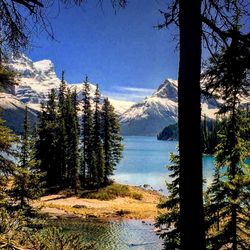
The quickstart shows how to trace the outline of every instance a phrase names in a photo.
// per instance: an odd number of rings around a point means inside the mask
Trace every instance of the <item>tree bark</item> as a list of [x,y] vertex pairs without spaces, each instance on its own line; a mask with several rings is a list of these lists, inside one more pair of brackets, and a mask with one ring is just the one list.
[[179,120],[179,140],[180,162],[180,219],[181,241],[181,250],[201,250],[205,249],[204,216],[203,212],[202,183],[202,162],[201,123],[200,88],[201,54],[201,35],[202,31],[201,14],[201,1],[193,0],[188,1],[184,0],[180,0],[179,5],[180,42],[180,50],[178,98],[179,106],[178,110]]

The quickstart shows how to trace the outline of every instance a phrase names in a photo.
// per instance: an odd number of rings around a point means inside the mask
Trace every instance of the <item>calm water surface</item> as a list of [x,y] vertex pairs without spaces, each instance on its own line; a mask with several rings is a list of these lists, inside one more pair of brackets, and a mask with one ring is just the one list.
[[72,233],[72,232],[80,234],[84,242],[94,244],[94,249],[97,250],[162,250],[162,240],[154,233],[154,229],[153,225],[148,224],[144,224],[138,220],[123,220],[109,221],[93,220],[85,221],[68,219],[63,222],[59,224],[64,230],[66,232]]
[[[123,158],[118,166],[113,178],[120,183],[135,185],[141,185],[148,184],[157,190],[162,189],[165,194],[166,192],[165,181],[169,179],[169,172],[165,166],[169,163],[169,156],[170,152],[176,152],[176,148],[177,142],[171,141],[158,141],[153,137],[135,137],[132,136],[128,137],[124,137],[124,149]],[[144,224],[140,221],[136,220],[104,221],[93,220],[91,221],[68,221],[63,227],[66,232],[70,232],[75,231],[81,234],[85,242],[95,243],[95,250],[101,250],[162,250],[162,240],[155,234],[153,225],[148,225]],[[213,158],[209,156],[205,156],[203,159],[204,169],[204,175],[209,183],[211,176],[212,176]]]
[[[169,163],[169,156],[171,152],[176,152],[177,141],[158,141],[155,137],[133,136],[124,137],[124,147],[123,158],[118,166],[115,172],[114,179],[118,182],[126,184],[139,185],[149,184],[153,188],[157,190],[162,189],[166,194],[166,189],[165,180],[170,181],[169,175],[170,173],[166,167]],[[204,156],[203,160],[204,177],[207,181],[208,184],[211,180],[213,167],[213,157],[209,156]]]

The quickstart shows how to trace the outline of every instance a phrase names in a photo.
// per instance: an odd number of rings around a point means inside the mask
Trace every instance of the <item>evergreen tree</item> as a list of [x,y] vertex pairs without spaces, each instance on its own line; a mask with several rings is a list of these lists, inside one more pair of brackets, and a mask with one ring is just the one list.
[[42,103],[42,110],[39,118],[37,148],[37,158],[41,160],[41,169],[46,172],[46,177],[47,187],[55,186],[67,187],[71,186],[77,192],[80,158],[79,153],[79,123],[77,113],[77,106],[76,91],[72,94],[69,88],[67,88],[64,78],[64,73],[62,73],[62,79],[58,95],[58,102],[55,90],[52,90],[47,101],[46,106]]
[[41,113],[39,117],[38,129],[37,156],[41,163],[41,167],[42,171],[46,173],[46,180],[47,186],[53,186],[58,185],[61,181],[61,166],[60,162],[58,154],[58,117],[56,99],[56,94],[54,89],[52,89],[48,97],[48,101],[46,105],[42,104],[42,108]]
[[115,167],[119,162],[122,156],[123,145],[122,144],[122,138],[120,134],[120,129],[118,119],[113,107],[110,103],[107,97],[106,99],[105,97],[102,109],[103,132],[102,133],[103,142],[104,156],[104,184],[107,185],[109,181],[108,177],[114,173]]
[[158,206],[158,208],[167,209],[167,212],[160,214],[156,219],[156,226],[160,227],[165,226],[167,227],[167,231],[160,236],[164,239],[164,249],[171,250],[180,249],[180,227],[179,223],[180,217],[180,199],[179,192],[180,172],[179,155],[171,153],[170,158],[171,165],[168,166],[168,170],[171,171],[170,177],[173,178],[171,182],[167,183],[168,195],[167,200],[162,202]]
[[[217,212],[220,218],[218,230],[209,237],[210,244],[211,249],[220,249],[227,246],[234,250],[239,249],[247,249],[248,244],[247,239],[249,236],[249,230],[246,229],[249,224],[249,207],[245,204],[249,204],[249,185],[250,181],[249,174],[249,166],[243,162],[249,151],[249,142],[242,137],[242,130],[245,131],[245,123],[242,114],[240,103],[242,96],[246,96],[249,83],[249,48],[238,40],[239,32],[236,26],[234,36],[229,47],[223,50],[213,58],[206,72],[208,77],[207,86],[208,90],[219,93],[224,102],[221,105],[219,112],[222,116],[226,118],[220,131],[220,142],[216,151],[216,160],[220,173],[221,177],[217,177],[216,183],[223,185],[224,193],[218,192],[217,184],[211,187],[216,191],[212,192],[214,201],[219,201],[220,206],[217,206]],[[218,225],[218,215],[214,220]],[[209,229],[211,231],[214,225],[212,224]]]
[[214,154],[215,152],[216,147],[218,144],[218,132],[220,128],[221,123],[219,119],[217,117],[215,121],[213,120],[209,120],[205,117],[203,121],[202,130],[203,147],[203,152],[207,154]]
[[83,105],[82,126],[82,134],[83,156],[83,160],[81,168],[81,181],[83,186],[87,185],[86,184],[86,178],[87,176],[90,182],[94,176],[96,176],[95,162],[93,148],[93,114],[91,108],[90,91],[90,87],[88,81],[88,77],[86,77],[84,82],[83,97]]
[[66,112],[65,116],[66,132],[67,137],[66,140],[66,152],[67,171],[68,183],[75,191],[76,194],[78,185],[80,157],[79,152],[79,125],[77,113],[77,96],[75,91],[72,95],[70,89],[68,89],[66,97]]
[[19,163],[18,167],[14,173],[14,181],[13,186],[12,193],[16,200],[20,202],[20,208],[23,209],[28,207],[28,203],[30,199],[34,199],[40,196],[42,190],[41,183],[41,179],[42,175],[39,169],[39,162],[35,159],[34,146],[34,139],[32,138],[29,130],[28,113],[27,107],[26,106],[23,127],[23,132],[21,140],[21,145],[19,159]]
[[[17,83],[16,79],[16,75],[15,72],[11,71],[12,70],[7,69],[7,67],[2,64],[1,63],[1,58],[0,61],[0,91],[3,92],[8,92],[12,93],[14,90],[14,85],[18,84]],[[0,59],[1,57],[1,47],[0,49]]]
[[207,207],[208,227],[208,241],[210,249],[220,249],[228,245],[233,249],[245,249],[248,244],[247,239],[249,237],[250,233],[247,226],[250,222],[249,217],[249,202],[250,204],[249,193],[250,178],[248,172],[250,168],[244,161],[249,151],[249,147],[246,142],[241,137],[241,129],[242,125],[240,115],[235,121],[237,124],[236,128],[232,123],[230,116],[224,124],[224,128],[220,131],[220,143],[217,148],[216,157],[217,165],[214,180],[211,186],[208,190],[209,200],[209,204]]
[[222,209],[226,207],[228,205],[225,198],[226,196],[225,186],[223,181],[222,180],[222,175],[220,169],[219,165],[215,166],[215,171],[213,176],[213,180],[211,184],[208,188],[205,194],[205,216],[206,220],[207,240],[207,246],[208,248],[212,246],[219,246],[219,241],[218,237],[215,237],[220,231],[222,223],[220,217],[222,213],[223,215]]
[[13,161],[16,154],[13,148],[13,144],[17,142],[17,139],[10,129],[4,126],[4,122],[0,117],[0,206],[1,206],[7,203],[7,195],[6,188],[8,184],[9,178],[13,173],[14,172],[16,167],[14,162]]
[[104,180],[104,154],[102,141],[101,134],[101,119],[100,100],[101,96],[99,88],[97,84],[96,88],[94,101],[95,107],[93,123],[93,141],[94,157],[96,166],[97,174],[95,180],[98,186],[102,184]]
[[60,84],[58,96],[58,122],[59,124],[57,134],[58,139],[57,143],[58,143],[57,147],[58,153],[57,151],[58,157],[58,164],[60,171],[58,176],[62,185],[66,181],[67,175],[66,177],[67,169],[67,164],[66,159],[67,155],[66,152],[67,146],[66,139],[67,141],[66,128],[66,119],[65,121],[66,115],[66,102],[65,98],[67,86],[66,85],[64,77],[64,72],[63,70],[62,75],[61,84]]

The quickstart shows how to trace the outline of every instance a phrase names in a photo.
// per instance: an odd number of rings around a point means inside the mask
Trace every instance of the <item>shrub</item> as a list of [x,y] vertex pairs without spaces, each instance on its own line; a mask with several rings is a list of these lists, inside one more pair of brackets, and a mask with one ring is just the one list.
[[143,196],[143,195],[139,193],[133,192],[131,196],[132,198],[138,200],[142,200]]
[[6,209],[0,209],[0,249],[11,249],[16,250],[21,249],[26,250],[30,249],[35,250],[75,250],[87,250],[94,249],[92,245],[83,243],[80,235],[76,234],[65,234],[61,228],[57,228],[53,227],[40,230],[28,227],[25,219],[20,213],[16,213],[10,214]]
[[96,199],[103,200],[110,200],[114,199],[118,197],[130,197],[134,199],[141,200],[143,196],[140,193],[132,192],[128,186],[114,183],[114,184],[111,185],[100,189],[96,191],[89,191],[82,194],[81,197],[84,198]]

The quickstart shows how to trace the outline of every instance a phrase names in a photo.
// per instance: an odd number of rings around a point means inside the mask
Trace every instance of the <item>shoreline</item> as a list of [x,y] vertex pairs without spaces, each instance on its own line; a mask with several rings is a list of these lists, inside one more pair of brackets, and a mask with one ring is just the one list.
[[65,219],[69,218],[92,219],[110,220],[125,219],[130,219],[141,220],[146,222],[153,223],[156,217],[162,209],[158,209],[157,205],[164,196],[156,191],[147,190],[143,188],[128,185],[116,184],[128,188],[131,192],[135,192],[141,195],[141,199],[136,199],[128,196],[118,197],[108,200],[104,200],[88,198],[84,198],[74,195],[69,196],[61,193],[44,196],[32,203],[32,206],[40,209],[40,213],[48,215],[52,219]]

